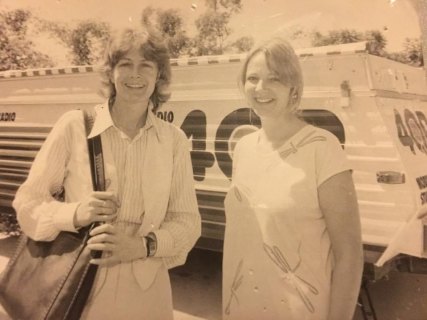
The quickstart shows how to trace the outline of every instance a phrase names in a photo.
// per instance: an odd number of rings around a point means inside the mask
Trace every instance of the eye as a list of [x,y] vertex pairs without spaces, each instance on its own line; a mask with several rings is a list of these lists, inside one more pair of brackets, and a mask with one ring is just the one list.
[[143,70],[147,72],[151,71],[155,71],[153,70],[155,69],[153,65],[147,63],[143,63],[139,65],[139,67],[142,71]]
[[132,64],[128,61],[119,61],[117,65],[119,67],[127,67],[131,65]]
[[270,76],[268,79],[269,81],[274,82],[280,82],[280,78],[277,76]]
[[248,77],[247,75],[246,81],[251,83],[255,83],[258,82],[259,78],[258,77],[253,75],[249,75]]

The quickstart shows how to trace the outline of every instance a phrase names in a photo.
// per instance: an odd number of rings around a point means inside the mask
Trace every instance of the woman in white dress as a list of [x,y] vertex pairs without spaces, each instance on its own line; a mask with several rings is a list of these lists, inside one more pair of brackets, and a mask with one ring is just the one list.
[[226,222],[223,268],[223,315],[225,319],[347,320],[352,319],[356,304],[363,267],[363,253],[361,241],[361,229],[356,196],[350,168],[338,139],[328,131],[309,125],[298,116],[297,109],[301,99],[303,88],[302,74],[298,59],[291,46],[282,38],[273,38],[252,51],[244,63],[239,82],[249,104],[260,118],[262,125],[261,129],[242,138],[235,148],[233,159],[233,182],[225,200]]
[[[81,319],[173,319],[171,287],[167,269],[184,263],[187,255],[200,235],[201,225],[195,193],[188,141],[184,133],[172,125],[157,118],[154,113],[160,104],[168,100],[170,93],[168,89],[171,77],[168,50],[161,38],[151,30],[124,29],[112,37],[107,48],[104,64],[104,78],[108,91],[108,101],[95,107],[96,117],[90,136],[100,135],[103,147],[105,175],[108,186],[106,192],[93,192],[87,149],[87,143],[82,112],[77,110],[65,113],[55,125],[34,161],[28,178],[18,191],[13,204],[22,230],[34,240],[52,241],[61,231],[73,231],[97,221],[106,222],[92,231],[88,246],[91,250],[100,250],[104,252],[102,257],[91,262],[100,266],[92,289]],[[52,195],[63,187],[65,191],[65,202],[59,202]]]

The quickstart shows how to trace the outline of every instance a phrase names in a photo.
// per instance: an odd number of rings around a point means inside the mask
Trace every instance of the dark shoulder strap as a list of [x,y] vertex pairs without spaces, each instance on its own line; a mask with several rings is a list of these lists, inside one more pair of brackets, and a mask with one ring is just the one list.
[[[80,319],[82,313],[87,301],[90,292],[91,292],[96,275],[98,266],[93,264],[89,264],[84,273],[74,296],[64,317],[65,320],[75,320]],[[94,191],[105,191],[104,165],[103,161],[102,148],[100,134],[92,138],[87,139],[93,187]],[[95,113],[83,110],[86,134],[86,138],[89,135],[94,123]],[[92,258],[100,258],[102,255],[102,251],[92,250],[91,255]],[[99,225],[99,222],[91,224],[86,234],[89,235],[89,230]]]
[[[92,181],[93,189],[95,191],[104,191],[106,190],[104,170],[104,165],[101,139],[100,135],[95,136],[95,137],[87,139]],[[92,129],[95,118],[95,112],[93,111],[82,110],[84,115],[85,128],[86,132],[86,136],[90,136],[89,135]]]

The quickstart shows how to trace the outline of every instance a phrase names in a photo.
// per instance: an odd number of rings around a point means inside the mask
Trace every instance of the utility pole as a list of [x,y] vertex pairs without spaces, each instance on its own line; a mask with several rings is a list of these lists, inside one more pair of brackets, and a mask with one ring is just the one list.
[[418,0],[421,2],[419,14],[420,25],[422,33],[422,40],[423,54],[424,68],[427,79],[427,0]]
[[409,0],[412,5],[415,11],[418,13],[420,29],[421,29],[422,45],[423,56],[425,75],[427,80],[427,0]]

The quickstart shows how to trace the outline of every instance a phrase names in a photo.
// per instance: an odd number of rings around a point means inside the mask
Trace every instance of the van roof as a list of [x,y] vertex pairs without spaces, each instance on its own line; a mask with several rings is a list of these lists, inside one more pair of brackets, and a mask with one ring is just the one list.
[[[64,74],[69,74],[93,72],[97,72],[100,70],[100,66],[96,65],[87,65],[85,66],[65,66],[45,68],[36,68],[21,70],[9,70],[0,72],[0,79],[5,78],[29,77],[36,76],[46,76]],[[350,54],[355,53],[361,53],[366,52],[366,42],[362,42],[316,47],[295,49],[296,53],[299,57],[303,57],[325,55]],[[244,60],[247,54],[243,53],[241,54],[231,54],[212,56],[208,56],[188,57],[172,59],[170,60],[171,66],[199,65],[218,64],[239,62]]]

